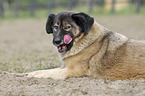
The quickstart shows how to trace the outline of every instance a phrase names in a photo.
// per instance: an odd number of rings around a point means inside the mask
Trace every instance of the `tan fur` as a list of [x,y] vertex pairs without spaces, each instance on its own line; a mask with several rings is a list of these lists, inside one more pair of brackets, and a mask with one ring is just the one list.
[[31,73],[30,72],[28,76],[32,76],[40,78],[46,78],[61,79],[63,80],[69,77],[71,77],[90,76],[97,78],[115,80],[121,79],[119,80],[128,79],[138,79],[145,78],[145,41],[140,41],[128,39],[128,38],[124,36],[117,33],[112,32],[107,29],[99,24],[95,21],[88,35],[82,35],[79,39],[74,42],[75,43],[71,50],[64,54],[61,54],[65,67],[63,68],[58,68],[49,70],[45,70],[37,71]]

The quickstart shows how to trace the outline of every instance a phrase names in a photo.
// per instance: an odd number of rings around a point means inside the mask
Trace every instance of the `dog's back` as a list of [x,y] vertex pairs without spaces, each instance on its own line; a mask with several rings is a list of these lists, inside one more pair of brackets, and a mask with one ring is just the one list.
[[[129,39],[126,37],[117,33],[111,32],[110,36],[108,38],[108,42],[107,42],[103,45],[108,47],[104,47],[103,51],[99,53],[99,52],[94,56],[93,57],[90,65],[94,67],[90,67],[90,74],[94,76],[94,77],[101,78],[105,78],[115,80],[122,79],[136,79],[145,78],[145,41],[142,41]],[[100,55],[100,59],[98,61],[98,59]]]

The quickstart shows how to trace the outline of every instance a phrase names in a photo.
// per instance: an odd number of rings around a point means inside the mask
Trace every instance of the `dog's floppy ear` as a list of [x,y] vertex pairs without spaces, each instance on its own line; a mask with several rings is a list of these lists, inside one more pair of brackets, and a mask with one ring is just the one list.
[[46,30],[48,34],[53,33],[53,31],[52,27],[55,15],[56,14],[50,14],[48,17],[46,25]]
[[77,13],[72,15],[72,18],[77,25],[83,30],[81,31],[86,33],[84,34],[88,34],[88,33],[90,30],[94,22],[94,18],[90,16],[89,15],[82,12],[81,13]]

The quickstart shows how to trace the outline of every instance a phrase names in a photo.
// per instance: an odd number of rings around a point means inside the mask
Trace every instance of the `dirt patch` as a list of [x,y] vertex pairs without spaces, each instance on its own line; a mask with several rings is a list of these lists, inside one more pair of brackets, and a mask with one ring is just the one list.
[[[108,80],[94,79],[90,77],[76,78],[70,78],[64,81],[58,80],[48,79],[28,78],[23,76],[11,74],[14,73],[19,73],[30,72],[36,70],[53,68],[57,67],[61,65],[61,61],[59,59],[56,48],[52,44],[52,36],[47,34],[45,31],[45,26],[46,20],[26,19],[28,20],[5,21],[0,23],[0,71],[0,86],[0,96],[145,96],[145,80],[128,80],[120,81],[122,80],[112,81]],[[131,38],[140,39],[145,39],[145,32],[144,27],[145,23],[144,16],[126,16],[122,17],[119,16],[115,17],[104,17],[96,18],[98,22],[105,26],[109,29],[113,31],[118,32],[127,36]]]
[[102,80],[94,79],[89,77],[77,78],[70,78],[64,81],[59,80],[45,79],[30,78],[15,76],[17,75],[7,74],[0,74],[0,82],[1,86],[0,87],[0,92],[1,96],[144,96],[145,94],[145,80],[131,80],[133,81],[128,80],[120,81],[121,80],[116,81]]

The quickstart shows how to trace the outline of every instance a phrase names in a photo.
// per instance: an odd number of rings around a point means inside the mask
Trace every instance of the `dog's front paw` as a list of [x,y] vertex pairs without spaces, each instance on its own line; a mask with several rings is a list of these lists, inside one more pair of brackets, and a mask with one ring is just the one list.
[[43,70],[35,71],[30,73],[29,72],[27,77],[31,77],[42,78],[46,78],[59,79],[64,80],[68,77],[68,73],[67,69],[55,68],[57,69]]
[[48,78],[47,74],[46,74],[48,70],[38,70],[40,71],[36,71],[28,73],[28,76],[26,77],[30,77],[43,78]]

